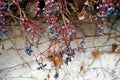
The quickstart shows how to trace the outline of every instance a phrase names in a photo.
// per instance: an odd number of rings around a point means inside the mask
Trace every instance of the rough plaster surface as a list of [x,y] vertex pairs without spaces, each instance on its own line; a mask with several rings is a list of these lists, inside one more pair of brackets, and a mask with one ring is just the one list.
[[[70,62],[68,66],[65,64],[64,63],[61,69],[59,69],[59,78],[56,80],[120,80],[120,54],[113,52],[111,52],[111,47],[112,43],[117,43],[118,45],[120,44],[119,39],[120,41],[120,37],[113,37],[120,35],[120,30],[119,25],[115,25],[113,28],[117,29],[117,31],[113,29],[111,30],[110,30],[109,26],[106,30],[109,32],[111,31],[111,34],[109,35],[102,36],[98,37],[99,36],[93,37],[86,37],[85,41],[86,41],[85,49],[86,48],[87,48],[85,52],[79,51],[76,52],[75,58],[73,58],[71,64]],[[37,49],[33,47],[34,51],[33,55],[31,56],[26,55],[24,51],[24,41],[23,37],[20,37],[16,38],[11,38],[1,43],[5,45],[5,50],[0,49],[0,54],[1,52],[0,59],[0,80],[43,80],[47,77],[48,73],[51,75],[49,76],[51,76],[49,80],[55,80],[53,77],[55,71],[53,67],[51,67],[51,62],[46,59],[44,59],[44,63],[46,63],[49,65],[43,70],[37,70],[37,65],[35,62],[35,58],[39,52],[43,50],[47,47],[48,47],[49,42],[40,45],[39,48],[40,49]],[[91,50],[92,52],[95,48],[93,45],[97,47],[100,51],[100,56],[99,56],[95,58],[91,55]],[[82,67],[84,68],[82,72],[80,72],[80,66],[84,66]],[[109,40],[108,39],[107,41],[108,37],[112,37]],[[49,69],[51,69],[51,72],[49,73]],[[73,41],[72,45],[75,46]],[[44,41],[45,41],[45,39],[41,40]]]

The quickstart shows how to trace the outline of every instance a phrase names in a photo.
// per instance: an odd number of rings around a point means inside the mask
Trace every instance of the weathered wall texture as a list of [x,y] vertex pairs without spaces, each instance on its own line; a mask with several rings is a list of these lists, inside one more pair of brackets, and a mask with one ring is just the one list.
[[[109,33],[111,32],[111,34],[103,36],[97,37],[99,36],[93,37],[95,36],[88,37],[87,36],[85,40],[86,42],[85,47],[87,48],[85,52],[78,51],[75,56],[75,57],[69,65],[63,64],[62,68],[60,69],[59,70],[59,78],[56,80],[120,80],[120,55],[119,53],[111,52],[111,47],[112,43],[116,43],[116,44],[120,45],[120,25],[118,24],[120,21],[117,21],[115,25],[112,27],[112,31],[110,28],[111,27],[105,27],[105,30]],[[25,54],[24,49],[24,41],[23,37],[16,36],[18,37],[16,38],[10,38],[7,40],[1,43],[2,45],[3,43],[5,47],[5,51],[0,48],[0,80],[44,80],[47,76],[49,72],[48,70],[51,68],[50,76],[51,76],[49,80],[54,80],[53,76],[54,74],[54,69],[55,68],[51,67],[51,62],[46,59],[43,61],[49,65],[43,70],[37,70],[37,65],[35,62],[35,56],[46,47],[48,46],[49,42],[46,43],[39,46],[39,49],[34,48],[34,46],[33,45],[34,52],[32,56],[29,56]],[[93,46],[97,46],[96,48],[99,49],[100,51],[100,56],[99,56],[95,58],[91,55],[91,50],[92,52],[95,48],[96,47]],[[86,29],[85,26],[83,27],[87,34],[90,34],[90,32],[95,32],[93,31],[87,30],[87,28],[91,29],[95,27],[92,25],[86,25]],[[83,66],[83,70],[81,73],[80,70],[80,66]],[[14,35],[18,34],[18,30],[14,31]],[[42,40],[45,41],[45,39]],[[73,43],[72,45],[74,45]],[[116,37],[117,36],[119,37]]]

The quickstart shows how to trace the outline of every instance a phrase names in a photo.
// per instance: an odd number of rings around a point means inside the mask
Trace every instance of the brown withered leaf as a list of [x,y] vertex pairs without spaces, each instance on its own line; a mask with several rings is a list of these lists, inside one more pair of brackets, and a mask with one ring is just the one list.
[[112,43],[112,52],[114,52],[118,46],[116,46],[118,45],[114,43],[113,45]]
[[49,80],[50,77],[49,73],[47,77],[48,77]]
[[92,56],[94,57],[98,57],[100,54],[99,50],[97,49],[95,49],[95,50],[91,52]]
[[120,54],[120,48],[118,48],[115,52]]
[[80,73],[83,71],[84,67],[82,66],[80,66]]

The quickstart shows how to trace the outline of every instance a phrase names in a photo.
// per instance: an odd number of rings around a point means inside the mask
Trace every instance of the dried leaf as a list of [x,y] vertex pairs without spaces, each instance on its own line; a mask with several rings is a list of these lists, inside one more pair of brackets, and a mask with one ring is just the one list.
[[78,13],[78,19],[81,20],[85,19],[85,16],[87,13],[85,9],[85,8],[84,6],[80,13]]
[[80,66],[80,73],[83,71],[84,67],[82,66]]
[[115,51],[118,53],[120,53],[120,48],[119,48]]
[[53,62],[53,63],[56,67],[59,63],[59,59],[54,59]]
[[92,56],[96,57],[100,56],[98,55],[100,54],[98,49],[94,49],[96,50],[92,51]]
[[114,52],[116,50],[117,46],[117,44],[112,44],[112,52]]
[[48,77],[49,80],[50,77],[49,73],[47,77]]
[[34,6],[36,5],[36,1],[34,0],[30,1],[29,1],[26,6],[25,9],[27,13],[27,17],[32,19],[35,18],[36,14],[37,14],[37,10],[34,10]]

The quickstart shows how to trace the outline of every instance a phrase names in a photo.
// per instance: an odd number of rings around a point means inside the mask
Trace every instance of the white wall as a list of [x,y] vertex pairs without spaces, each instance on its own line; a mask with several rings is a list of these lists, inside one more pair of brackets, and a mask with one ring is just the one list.
[[[112,52],[111,51],[111,47],[112,43],[117,43],[119,46],[120,42],[117,40],[120,40],[120,37],[115,38],[114,36],[120,35],[120,27],[119,24],[116,24],[114,26],[119,32],[112,30],[110,36],[114,38],[110,38],[107,42],[108,37],[109,37],[108,35],[99,37],[88,37],[85,39],[86,43],[85,47],[87,48],[84,54],[82,51],[77,52],[75,58],[73,58],[71,64],[70,62],[68,66],[65,64],[64,63],[61,69],[59,69],[59,76],[58,80],[120,80],[120,62],[119,64],[120,58],[120,54]],[[0,59],[0,80],[44,80],[47,76],[49,72],[48,70],[51,69],[50,76],[51,76],[49,80],[54,80],[53,76],[55,72],[54,68],[52,67],[51,66],[51,62],[46,59],[43,61],[49,65],[43,70],[39,70],[41,71],[36,70],[37,66],[37,65],[35,62],[35,57],[41,50],[46,49],[44,48],[48,46],[48,43],[43,44],[39,46],[39,49],[37,49],[33,47],[34,51],[33,55],[31,56],[26,55],[23,48],[24,48],[24,41],[23,37],[18,36],[17,38],[11,38],[1,43],[5,45],[5,50],[0,49],[0,54],[1,52]],[[95,50],[94,49],[93,44],[100,50],[100,56],[95,58],[91,55],[91,51]],[[90,34],[90,32],[94,32],[87,29],[88,28],[92,28],[95,26],[91,25],[86,25],[86,29],[85,26],[83,27],[87,34]],[[105,29],[107,33],[110,32],[110,31],[109,27],[105,27]],[[80,66],[84,66],[84,68],[82,72],[80,74]],[[14,35],[17,35],[18,31],[14,31]],[[43,41],[46,39],[42,40]],[[119,23],[119,21],[117,22]],[[74,45],[73,43],[72,45]],[[116,28],[117,27],[119,28]]]

